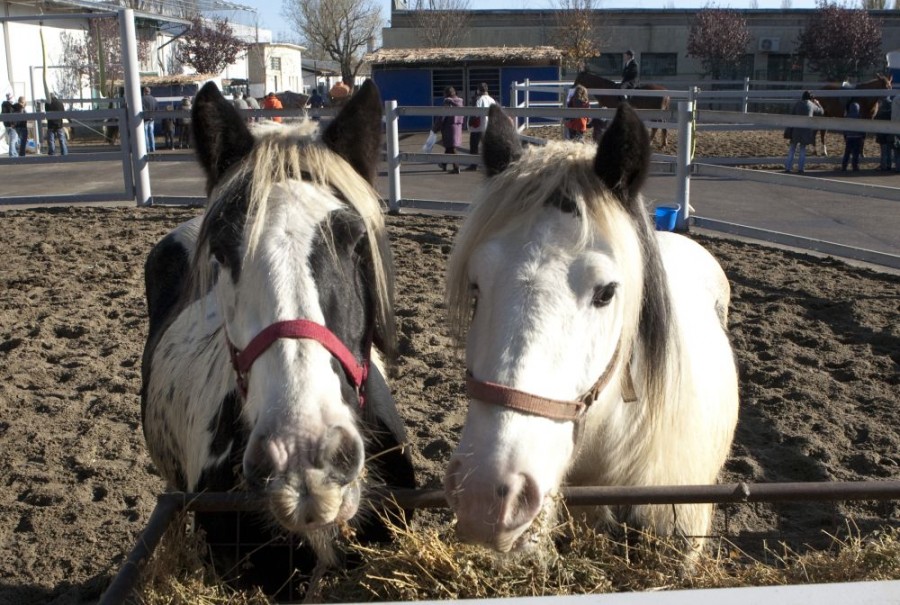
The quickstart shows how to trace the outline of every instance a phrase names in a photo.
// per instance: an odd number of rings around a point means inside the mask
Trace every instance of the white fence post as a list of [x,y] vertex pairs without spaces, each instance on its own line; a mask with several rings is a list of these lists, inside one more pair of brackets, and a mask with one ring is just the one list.
[[[524,98],[524,107],[527,108],[530,106],[530,79],[526,77],[525,81]],[[524,120],[525,128],[530,128],[530,118],[526,115]]]
[[401,190],[399,140],[399,117],[396,100],[389,100],[384,103],[386,134],[386,150],[388,169],[388,200],[390,213],[394,214],[399,213],[400,209]]
[[142,111],[139,68],[138,63],[133,9],[121,9],[118,16],[121,36],[126,106],[126,124],[120,126],[120,132],[123,126],[129,129],[129,138],[131,142],[131,160],[134,177],[134,189],[137,206],[152,206],[152,198],[150,185],[149,164]]
[[694,101],[693,89],[691,95],[691,100],[678,102],[678,142],[676,168],[676,203],[680,206],[676,222],[676,231],[686,231],[688,226],[690,195],[690,176],[692,156],[692,128]]
[[750,88],[750,78],[745,76],[743,86],[744,94],[742,102],[742,113],[748,113],[748,95]]

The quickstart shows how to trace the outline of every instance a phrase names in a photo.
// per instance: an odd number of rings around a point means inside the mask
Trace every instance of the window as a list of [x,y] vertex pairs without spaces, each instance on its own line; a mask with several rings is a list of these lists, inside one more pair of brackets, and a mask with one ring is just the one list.
[[495,67],[473,67],[468,69],[468,91],[464,98],[466,105],[470,105],[478,87],[482,82],[488,84],[489,94],[496,100],[501,99],[500,81],[500,69]]
[[276,57],[272,56],[274,57],[270,57],[270,67],[272,70],[279,71],[281,70],[281,59],[280,57]]
[[767,58],[767,74],[766,79],[776,81],[803,81],[803,66],[802,62],[798,56],[787,54],[782,54],[770,53]]
[[677,75],[677,53],[641,53],[639,62],[640,72],[640,79],[645,80],[652,77],[669,76],[673,76]]
[[617,78],[621,77],[624,63],[623,53],[602,53],[599,57],[595,57],[588,60],[587,64],[588,70],[599,75],[610,76]]
[[455,69],[434,69],[432,72],[432,92],[433,104],[440,102],[444,96],[444,90],[446,86],[454,86],[458,96],[465,97],[462,67]]

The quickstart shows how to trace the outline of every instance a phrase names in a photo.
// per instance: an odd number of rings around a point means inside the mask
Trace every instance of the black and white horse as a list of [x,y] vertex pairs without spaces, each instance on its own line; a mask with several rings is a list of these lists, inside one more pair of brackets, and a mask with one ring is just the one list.
[[[263,531],[262,541],[277,540],[280,534],[300,536],[321,562],[334,563],[336,537],[346,524],[356,525],[360,539],[386,539],[387,533],[375,514],[357,515],[369,488],[380,485],[414,487],[414,476],[408,452],[404,452],[405,432],[384,377],[379,351],[389,360],[394,354],[393,269],[378,196],[371,185],[380,156],[382,106],[377,88],[369,81],[320,135],[317,122],[261,126],[251,133],[244,119],[211,83],[198,92],[191,117],[197,154],[207,176],[208,205],[204,215],[177,228],[157,244],[146,261],[145,274],[150,326],[143,358],[142,412],[144,433],[153,461],[171,489],[187,491],[249,490],[264,496],[269,514],[262,520],[243,522],[242,531]],[[214,539],[230,533],[234,515],[198,514],[198,521]],[[247,583],[266,583],[269,561],[250,557],[251,569],[240,569]],[[238,557],[222,557],[216,565],[238,565]]]

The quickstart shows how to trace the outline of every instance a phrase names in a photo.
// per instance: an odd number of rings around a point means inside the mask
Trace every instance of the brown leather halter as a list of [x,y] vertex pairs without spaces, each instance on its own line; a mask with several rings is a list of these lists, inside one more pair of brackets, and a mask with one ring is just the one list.
[[[574,438],[577,446],[583,429],[583,419],[587,411],[611,380],[615,369],[619,362],[621,341],[617,345],[608,365],[598,379],[587,392],[575,400],[559,400],[542,397],[493,382],[477,380],[468,369],[466,375],[466,385],[467,395],[482,402],[508,408],[517,411],[550,419],[575,422]],[[627,401],[636,399],[627,366],[623,382],[623,398]]]

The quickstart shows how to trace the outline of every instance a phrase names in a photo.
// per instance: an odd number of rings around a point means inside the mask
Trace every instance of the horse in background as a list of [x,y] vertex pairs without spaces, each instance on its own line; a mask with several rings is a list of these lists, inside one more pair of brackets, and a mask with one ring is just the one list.
[[[819,100],[824,112],[824,117],[844,118],[846,106],[850,101],[850,97],[820,97]],[[852,89],[857,90],[892,90],[892,75],[877,73],[875,79],[856,84]],[[854,99],[860,104],[860,119],[874,119],[883,98],[867,96],[862,96]],[[827,156],[827,149],[825,139],[827,130],[820,130],[819,135],[823,156]],[[827,84],[822,86],[820,90],[846,90],[841,84]]]
[[[592,73],[588,71],[583,71],[577,74],[574,85],[581,85],[589,89],[620,89],[619,84],[614,81]],[[668,110],[670,103],[670,97],[658,97],[630,96],[627,101],[633,108],[640,109]],[[595,98],[601,107],[616,108],[623,99],[621,96],[596,94]],[[640,84],[633,90],[660,91],[669,90],[665,87],[657,84]],[[661,148],[667,148],[667,129],[661,128]],[[655,139],[657,128],[653,127],[650,136],[651,142]],[[599,120],[594,120],[595,129]],[[595,139],[599,140],[596,131]]]
[[282,125],[266,123],[249,130],[245,120],[211,82],[197,94],[191,114],[196,153],[207,177],[208,202],[204,215],[178,227],[154,246],[144,266],[150,330],[143,356],[141,397],[143,430],[151,457],[170,489],[189,492],[247,490],[264,498],[266,513],[196,513],[196,523],[205,533],[217,573],[238,586],[257,586],[279,598],[296,598],[294,568],[307,575],[315,566],[337,563],[342,532],[352,525],[362,541],[386,541],[391,537],[380,516],[367,508],[367,495],[383,486],[416,486],[404,428],[384,377],[379,357],[394,358],[393,269],[380,200],[372,185],[380,158],[382,104],[376,86],[369,81],[320,135],[317,122]]
[[[648,133],[637,113],[624,103],[596,147],[554,141],[524,150],[500,107],[491,107],[483,155],[488,176],[454,242],[448,265],[446,299],[452,334],[465,349],[468,410],[460,441],[444,477],[445,494],[457,517],[459,538],[504,552],[540,544],[555,524],[556,495],[561,485],[649,486],[714,484],[728,454],[738,416],[738,382],[734,356],[726,330],[730,286],[719,264],[703,247],[685,236],[653,230],[640,190],[648,175],[651,151]],[[688,559],[704,544],[712,520],[711,503],[579,508],[599,527],[638,527],[683,538]]]

